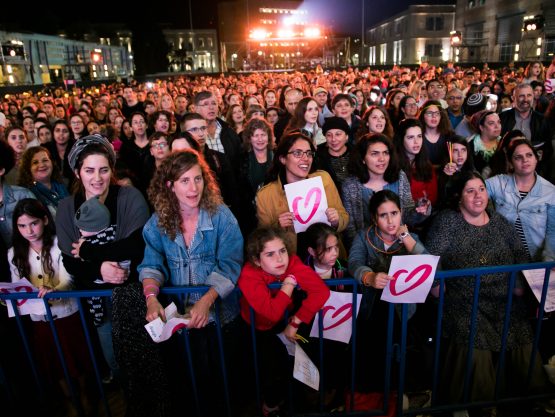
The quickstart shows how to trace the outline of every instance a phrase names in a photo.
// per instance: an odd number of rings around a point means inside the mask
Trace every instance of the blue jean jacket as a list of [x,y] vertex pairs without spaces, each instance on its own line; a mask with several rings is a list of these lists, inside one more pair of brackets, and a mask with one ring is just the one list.
[[[221,308],[221,319],[223,325],[235,318],[239,312],[238,301],[235,293],[231,294],[234,289],[240,273],[243,262],[243,239],[237,221],[229,209],[222,204],[213,215],[201,208],[196,231],[189,251],[186,246],[183,235],[179,232],[173,241],[158,225],[158,215],[154,213],[144,227],[143,236],[146,244],[144,257],[142,263],[138,267],[139,281],[149,278],[159,281],[160,285],[183,286],[206,285],[212,287],[218,294],[222,301]],[[202,297],[202,293],[194,293],[189,295],[185,303],[187,307],[191,306]],[[213,320],[213,311],[210,318]]]
[[488,193],[495,206],[496,211],[514,225],[519,215],[532,261],[550,261],[555,260],[555,186],[540,176],[536,176],[536,182],[525,198],[521,198],[513,175],[501,174],[485,180]]

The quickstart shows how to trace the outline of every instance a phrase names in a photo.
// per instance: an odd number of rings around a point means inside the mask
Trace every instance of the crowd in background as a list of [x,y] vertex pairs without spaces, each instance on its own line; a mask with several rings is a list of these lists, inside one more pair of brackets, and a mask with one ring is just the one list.
[[[440,269],[456,269],[555,260],[555,133],[555,61],[546,68],[541,62],[531,62],[524,68],[463,68],[450,63],[438,68],[423,62],[417,69],[394,66],[391,70],[353,69],[326,72],[320,67],[307,72],[183,76],[143,83],[101,85],[95,88],[6,94],[0,108],[0,252],[4,282],[26,277],[39,289],[39,296],[63,289],[113,289],[113,297],[90,297],[82,300],[97,342],[97,356],[104,362],[106,383],[113,379],[125,389],[129,415],[172,415],[180,388],[190,393],[181,368],[168,364],[182,347],[176,340],[155,346],[142,326],[165,315],[164,308],[171,299],[160,294],[160,287],[207,285],[210,291],[173,300],[189,319],[190,339],[202,407],[216,414],[222,405],[210,399],[218,393],[220,367],[218,326],[222,329],[232,390],[244,391],[250,353],[246,347],[252,317],[261,356],[263,416],[282,416],[290,372],[286,350],[274,335],[281,332],[292,341],[309,334],[311,322],[330,294],[322,280],[354,276],[363,293],[357,337],[357,386],[363,393],[383,390],[384,361],[385,353],[387,304],[379,299],[380,293],[392,278],[388,274],[392,256],[428,253],[441,256]],[[532,370],[530,390],[541,393],[550,390],[541,366],[555,351],[551,336],[542,337],[537,364],[529,364],[537,302],[521,276],[511,279],[506,273],[482,276],[470,398],[475,401],[493,398],[507,296],[513,295],[503,392],[522,394],[525,372]],[[446,284],[443,360],[450,365],[440,377],[453,383],[442,388],[441,399],[446,402],[461,401],[475,278],[467,277]],[[84,409],[94,413],[94,399],[89,398],[91,367],[80,334],[76,300],[52,302],[71,376],[77,381]],[[324,222],[313,225],[305,232],[297,233],[283,186],[315,177],[321,178],[328,205]],[[343,394],[347,386],[350,346],[328,342],[324,363],[330,379],[324,386],[329,410],[344,406]],[[32,339],[41,370],[69,395],[56,355],[46,317],[33,316]],[[426,304],[410,310],[411,342],[420,349],[433,333],[431,306],[439,293],[435,286]],[[426,370],[414,365],[411,389],[427,388]],[[547,318],[542,336],[553,332],[553,318]],[[349,287],[332,285],[331,291],[350,291]],[[412,361],[426,363],[425,350]],[[319,362],[317,350],[307,348],[309,355]],[[267,284],[281,282],[280,289],[268,290]],[[156,393],[157,402],[144,401]],[[312,410],[309,398],[302,405]],[[495,415],[489,408],[480,415]]]

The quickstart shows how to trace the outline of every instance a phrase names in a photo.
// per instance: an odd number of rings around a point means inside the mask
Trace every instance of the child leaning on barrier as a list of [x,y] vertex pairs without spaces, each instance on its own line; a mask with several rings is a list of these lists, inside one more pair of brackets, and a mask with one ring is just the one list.
[[[54,224],[48,209],[39,200],[27,198],[18,202],[13,213],[13,246],[8,253],[12,281],[17,281],[22,278],[27,278],[35,287],[39,288],[38,296],[41,298],[54,291],[71,290],[72,278],[64,267],[54,228]],[[86,348],[86,343],[79,319],[77,301],[72,297],[48,301],[70,377],[78,382],[80,396],[83,405],[87,410],[91,405],[87,396],[86,375],[91,373],[92,367]],[[32,325],[31,330],[31,340],[35,358],[41,371],[41,375],[53,382],[57,381],[66,397],[71,396],[59,359],[47,316],[31,314]]]
[[[293,342],[302,337],[297,334],[299,327],[310,322],[329,297],[329,290],[316,273],[301,262],[297,256],[292,254],[284,231],[280,229],[266,228],[259,228],[250,235],[246,249],[248,261],[243,268],[237,284],[243,293],[241,300],[241,316],[246,323],[251,324],[250,308],[254,309],[257,348],[260,356],[262,394],[264,398],[263,416],[276,415],[286,396],[288,381],[293,372],[289,365],[287,349],[275,335],[283,332],[286,338]],[[281,283],[280,289],[269,289],[268,284]],[[289,311],[289,322],[285,323],[285,313]],[[303,292],[307,295],[301,298]]]

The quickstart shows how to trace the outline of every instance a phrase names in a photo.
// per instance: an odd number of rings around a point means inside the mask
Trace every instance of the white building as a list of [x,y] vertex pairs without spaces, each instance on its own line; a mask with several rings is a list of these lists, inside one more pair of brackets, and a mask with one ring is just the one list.
[[76,81],[107,80],[115,80],[128,77],[133,75],[132,53],[128,45],[117,46],[92,42],[77,41],[58,36],[0,31],[1,54],[0,59],[0,85],[35,85]]
[[455,21],[455,5],[411,5],[408,9],[375,25],[366,31],[367,58],[370,65],[389,65],[400,64],[407,65],[418,64],[425,60],[433,64],[438,64],[451,59],[450,32],[454,29]]
[[170,63],[169,72],[186,72],[195,71],[220,72],[219,65],[218,40],[216,30],[212,29],[197,29],[191,30],[187,29],[173,30],[163,30],[164,36],[169,47],[168,59]]

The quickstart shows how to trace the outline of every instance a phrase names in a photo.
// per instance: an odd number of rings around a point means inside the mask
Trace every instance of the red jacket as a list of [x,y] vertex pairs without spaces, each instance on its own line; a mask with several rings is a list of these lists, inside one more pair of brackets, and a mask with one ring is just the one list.
[[260,268],[248,263],[244,266],[238,281],[238,285],[243,295],[240,300],[241,316],[250,325],[250,306],[255,310],[255,327],[259,330],[266,330],[270,329],[283,319],[286,309],[292,308],[292,299],[279,289],[269,289],[268,284],[282,281],[289,275],[294,275],[300,288],[306,292],[307,298],[302,301],[302,305],[295,314],[302,322],[309,323],[326,302],[330,294],[329,289],[314,271],[302,263],[298,256],[292,255],[286,272],[278,278],[265,272]]

